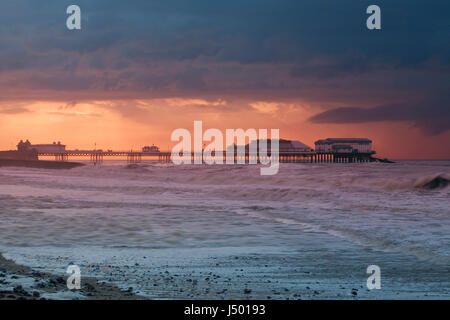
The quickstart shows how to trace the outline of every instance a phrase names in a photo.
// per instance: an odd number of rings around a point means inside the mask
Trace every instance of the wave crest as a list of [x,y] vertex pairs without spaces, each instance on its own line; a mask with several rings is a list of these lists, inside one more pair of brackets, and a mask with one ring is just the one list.
[[415,183],[414,187],[417,188],[433,190],[434,189],[441,189],[445,188],[449,185],[450,181],[450,177],[444,174],[439,174],[434,176],[425,178],[420,180]]

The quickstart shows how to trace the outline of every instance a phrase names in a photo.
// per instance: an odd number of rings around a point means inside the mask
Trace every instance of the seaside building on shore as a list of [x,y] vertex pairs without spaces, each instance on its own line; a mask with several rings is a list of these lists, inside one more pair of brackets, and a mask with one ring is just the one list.
[[372,148],[372,140],[365,138],[327,138],[315,142],[315,153],[338,153],[342,154],[347,153],[373,153]]
[[0,151],[0,160],[17,160],[21,161],[25,160],[29,161],[30,160],[38,160],[38,152],[35,150],[31,148],[31,143],[27,140],[24,142],[21,140],[17,146],[17,150]]
[[22,151],[20,152],[34,150],[39,153],[64,153],[66,150],[66,146],[62,144],[59,142],[54,142],[51,144],[31,144],[27,139],[24,143],[22,140],[18,143],[17,147],[18,151]]
[[37,150],[38,153],[64,153],[66,150],[66,146],[62,144],[59,142],[53,142],[53,144],[37,144],[31,145],[31,148]]

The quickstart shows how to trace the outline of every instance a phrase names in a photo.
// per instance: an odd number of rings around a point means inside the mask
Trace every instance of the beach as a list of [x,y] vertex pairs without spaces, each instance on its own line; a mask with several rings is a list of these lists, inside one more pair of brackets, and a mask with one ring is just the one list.
[[[119,161],[105,161],[104,165],[95,167],[90,165],[69,170],[57,170],[22,168],[0,168],[0,251],[7,260],[0,260],[4,283],[0,281],[0,289],[5,299],[19,285],[32,296],[42,279],[60,279],[56,288],[50,287],[39,293],[39,298],[58,299],[370,299],[449,299],[450,232],[449,189],[446,185],[450,166],[450,161],[398,161],[394,164],[371,163],[353,164],[281,164],[278,176],[264,177],[259,175],[259,166],[245,165],[223,166],[179,166],[150,162],[131,166]],[[65,289],[66,268],[73,263],[81,268],[82,291]],[[368,276],[366,269],[371,264],[381,268],[381,289],[369,290],[366,285]]]
[[65,278],[47,273],[34,270],[26,266],[18,265],[13,261],[6,259],[0,254],[0,300],[52,300],[71,299],[76,300],[80,299],[99,300],[126,300],[143,298],[134,294],[130,291],[122,291],[116,287],[98,281],[94,278],[84,278],[83,285],[80,290],[74,291],[68,290]]

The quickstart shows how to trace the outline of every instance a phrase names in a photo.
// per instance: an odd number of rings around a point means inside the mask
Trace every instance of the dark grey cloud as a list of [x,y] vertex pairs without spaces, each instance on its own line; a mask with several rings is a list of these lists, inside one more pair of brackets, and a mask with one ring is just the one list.
[[[82,32],[68,31],[65,27],[65,8],[74,1],[49,0],[8,0],[0,2],[0,10],[5,14],[0,21],[1,36],[7,39],[0,44],[2,48],[18,48],[37,56],[39,52],[58,52],[86,54],[112,49],[120,57],[143,64],[147,61],[193,60],[202,57],[211,57],[218,62],[237,62],[243,64],[268,63],[292,63],[302,67],[308,62],[318,57],[326,58],[335,57],[343,69],[358,68],[351,65],[384,64],[403,67],[420,65],[436,54],[448,60],[450,49],[447,39],[449,34],[447,12],[450,8],[447,1],[437,0],[431,5],[423,0],[378,1],[383,13],[383,31],[370,33],[365,27],[365,8],[372,2],[345,0],[298,1],[294,0],[230,0],[226,1],[192,0],[135,0],[131,3],[109,0],[78,0],[77,4],[82,8]],[[34,63],[39,66],[39,60]]]
[[[130,2],[119,0],[2,0],[0,4],[0,91],[23,90],[13,95],[24,97],[43,90],[64,96],[67,92],[75,94],[66,99],[78,99],[77,94],[94,99],[111,98],[112,94],[128,94],[133,98],[154,96],[215,94],[221,96],[276,97],[280,99],[300,99],[323,103],[324,109],[330,101],[351,105],[359,102],[362,107],[350,112],[360,123],[364,118],[412,121],[429,132],[444,130],[448,121],[448,113],[441,113],[442,117],[425,117],[421,112],[434,115],[449,100],[435,103],[441,92],[450,92],[450,30],[448,26],[450,3],[446,0],[435,0],[431,3],[425,0],[377,0],[382,12],[382,31],[368,31],[365,26],[365,9],[374,2],[367,0],[232,0],[222,1],[200,0],[134,0]],[[65,28],[66,8],[75,2],[82,9],[82,31],[70,31]],[[318,119],[348,119],[349,108],[327,111]],[[392,106],[393,101],[409,101],[408,106]],[[386,106],[367,109],[375,105]]]
[[435,135],[440,134],[450,129],[450,97],[447,92],[438,97],[425,100],[418,103],[403,103],[378,106],[370,108],[352,107],[342,107],[325,111],[314,116],[308,120],[314,123],[333,123],[337,124],[364,123],[384,121],[409,121],[415,126],[423,130],[424,134]]

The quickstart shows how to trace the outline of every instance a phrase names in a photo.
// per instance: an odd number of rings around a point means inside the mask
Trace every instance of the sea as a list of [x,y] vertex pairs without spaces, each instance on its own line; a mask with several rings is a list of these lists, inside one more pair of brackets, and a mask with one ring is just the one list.
[[[251,299],[333,299],[450,298],[450,161],[399,161],[391,163],[282,163],[277,175],[261,177],[258,165],[178,165],[149,161],[133,164],[122,161],[104,161],[100,166],[85,162],[85,166],[68,170],[0,167],[0,253],[18,263],[57,275],[66,276],[67,267],[74,264],[80,267],[82,276],[89,276],[134,292],[147,298],[174,299],[246,298]],[[374,265],[380,268],[381,289],[371,289],[366,285],[371,274],[366,268]]]

